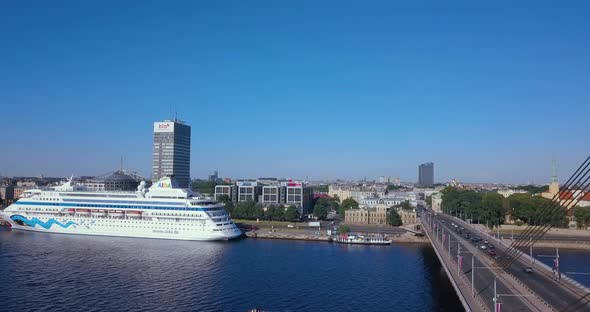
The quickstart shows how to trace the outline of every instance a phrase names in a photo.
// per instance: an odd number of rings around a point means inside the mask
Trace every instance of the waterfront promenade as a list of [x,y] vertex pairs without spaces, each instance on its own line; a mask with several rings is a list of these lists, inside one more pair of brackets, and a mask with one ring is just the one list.
[[[325,226],[320,228],[308,226],[308,223],[298,222],[273,222],[263,221],[258,223],[255,221],[239,220],[235,222],[243,231],[246,237],[251,238],[274,239],[294,240],[317,241],[331,242],[337,236],[332,227]],[[381,234],[394,243],[409,243],[428,244],[428,240],[424,236],[416,235],[416,231],[409,231],[403,227],[359,225],[350,225],[351,232],[362,234]],[[332,228],[331,236],[327,233]]]

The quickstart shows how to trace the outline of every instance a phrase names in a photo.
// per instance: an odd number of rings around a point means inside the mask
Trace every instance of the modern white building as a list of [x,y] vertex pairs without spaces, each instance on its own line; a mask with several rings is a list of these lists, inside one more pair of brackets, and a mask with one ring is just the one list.
[[216,186],[215,187],[215,192],[214,196],[215,200],[221,200],[223,196],[224,197],[226,196],[232,201],[237,201],[237,187],[234,185],[218,185]]
[[258,200],[258,188],[259,190],[258,183],[255,181],[240,181],[236,183],[237,187],[237,201],[239,202],[248,201],[252,201],[257,202]]
[[402,197],[385,197],[381,198],[375,197],[367,197],[369,198],[362,199],[360,203],[359,202],[360,206],[365,207],[376,207],[380,205],[384,205],[388,208],[393,206],[398,205],[405,201],[411,201],[407,199]]
[[338,197],[341,201],[346,199],[351,198],[360,203],[362,199],[370,197],[382,197],[386,195],[387,191],[386,187],[380,186],[367,186],[345,185],[329,185],[329,195],[332,197]]
[[296,206],[301,215],[308,213],[313,209],[313,191],[312,187],[307,185],[303,182],[289,180],[287,181],[281,181],[276,179],[262,178],[255,181],[239,181],[234,185],[218,185],[215,189],[215,198],[218,199],[223,195],[227,195],[234,202],[253,201],[266,206],[271,205],[283,205],[287,206],[292,205]]
[[302,182],[290,181],[281,182],[281,187],[283,187],[285,191],[285,201],[284,201],[286,205],[295,205],[298,209],[300,214],[302,215],[311,211],[313,204],[313,190],[310,186],[305,186]]
[[278,185],[266,185],[262,187],[262,198],[261,203],[266,205],[273,204],[278,204],[281,202],[280,199],[281,187]]
[[519,193],[527,193],[526,191],[522,190],[504,189],[506,190],[498,190],[497,192],[504,197],[507,198],[511,195]]

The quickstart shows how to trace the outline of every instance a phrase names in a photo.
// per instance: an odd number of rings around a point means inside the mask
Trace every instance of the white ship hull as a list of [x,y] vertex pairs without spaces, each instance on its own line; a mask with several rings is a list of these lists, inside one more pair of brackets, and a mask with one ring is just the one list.
[[[235,227],[226,227],[218,231],[214,231],[206,226],[186,223],[187,224],[169,225],[173,223],[141,220],[106,219],[77,217],[58,217],[54,218],[42,217],[37,217],[46,226],[54,220],[58,222],[46,228],[40,224],[32,226],[26,224],[20,225],[10,218],[13,214],[3,213],[3,220],[9,223],[12,229],[39,232],[66,234],[89,235],[145,238],[188,240],[204,241],[227,240],[239,237],[242,235],[241,231]],[[27,218],[32,220],[36,217],[32,216],[27,216]],[[58,224],[66,225],[71,222],[66,228]]]

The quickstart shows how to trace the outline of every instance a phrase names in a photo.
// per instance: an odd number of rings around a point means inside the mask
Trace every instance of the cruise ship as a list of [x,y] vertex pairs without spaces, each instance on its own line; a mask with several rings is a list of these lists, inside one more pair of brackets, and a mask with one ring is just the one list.
[[89,192],[83,186],[77,185],[71,179],[62,185],[46,190],[27,190],[21,198],[0,213],[0,217],[11,225],[13,229],[53,233],[168,239],[189,240],[227,240],[241,236],[241,232],[225,210],[224,205],[187,189],[179,188],[173,177],[165,177],[146,189],[146,182],[141,182],[136,192]]

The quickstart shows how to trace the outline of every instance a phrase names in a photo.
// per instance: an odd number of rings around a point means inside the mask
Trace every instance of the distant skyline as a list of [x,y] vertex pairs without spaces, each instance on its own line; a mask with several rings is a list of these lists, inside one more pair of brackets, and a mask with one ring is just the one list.
[[543,1],[477,3],[469,2],[404,4],[381,1],[367,3],[339,1],[186,2],[176,6],[165,2],[102,1],[94,4],[75,1],[30,2],[20,1],[0,3],[0,26],[4,30],[0,55],[0,133],[5,134],[0,154],[0,173],[9,176],[38,176],[100,175],[118,168],[123,155],[125,168],[151,176],[153,122],[177,116],[192,126],[191,177],[204,178],[217,169],[222,177],[249,178],[272,176],[301,179],[373,179],[383,176],[399,177],[402,181],[417,181],[418,164],[434,161],[436,183],[455,179],[472,182],[549,183],[552,158],[557,161],[559,179],[564,182],[590,153],[585,137],[590,131],[590,20],[586,19],[590,3],[575,0],[563,6]]

